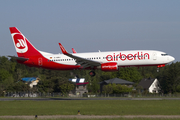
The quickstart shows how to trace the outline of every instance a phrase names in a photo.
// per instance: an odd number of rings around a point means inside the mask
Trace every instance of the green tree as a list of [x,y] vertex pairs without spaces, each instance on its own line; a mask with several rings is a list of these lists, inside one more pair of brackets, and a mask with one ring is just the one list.
[[118,94],[127,93],[132,91],[132,87],[129,87],[125,85],[116,84],[118,85],[114,84],[113,85],[113,93]]
[[90,80],[89,85],[88,83],[87,88],[89,92],[90,93],[95,93],[95,94],[99,93],[100,87],[100,86],[98,78],[100,77],[96,76],[95,77],[91,77]]
[[68,81],[64,81],[64,83],[59,86],[60,89],[63,94],[65,95],[75,88],[74,84],[73,83]]
[[44,92],[49,93],[53,92],[54,84],[51,80],[45,79],[44,80],[40,80],[37,86],[38,90],[38,91],[43,93]]
[[12,91],[13,87],[13,83],[14,81],[12,77],[13,76],[10,76],[8,77],[2,81],[0,83],[0,96],[4,94],[3,93],[7,92],[7,90],[8,92],[10,88]]
[[[20,91],[29,91],[30,90],[30,88],[28,84],[25,84],[24,82],[21,81],[19,81],[13,84],[12,88],[14,88],[11,91],[21,92]],[[10,90],[9,91],[10,91]]]
[[180,63],[178,62],[177,62],[166,66],[163,71],[162,71],[158,77],[161,87],[162,91],[165,93],[173,93],[178,91],[178,87],[180,84]]
[[117,77],[118,78],[119,78],[133,82],[137,83],[138,82],[142,79],[142,77],[140,73],[139,72],[136,67],[132,67],[130,68],[120,68],[120,71],[114,72],[112,74],[113,78]]
[[[140,74],[141,74],[143,78],[147,78],[151,77],[152,78],[156,78],[158,76],[159,72],[157,72],[157,66],[151,66],[147,67],[140,67],[138,70]],[[160,72],[161,71],[165,68],[160,68]]]
[[0,82],[4,81],[6,79],[10,76],[10,73],[6,70],[4,68],[0,68]]
[[106,85],[104,85],[103,87],[103,91],[106,95],[107,93],[109,98],[109,94],[113,93],[113,86],[110,84]]

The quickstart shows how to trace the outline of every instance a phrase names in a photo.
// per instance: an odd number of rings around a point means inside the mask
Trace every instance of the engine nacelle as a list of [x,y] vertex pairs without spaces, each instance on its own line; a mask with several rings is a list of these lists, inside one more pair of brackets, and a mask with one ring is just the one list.
[[118,66],[116,62],[110,62],[106,63],[102,63],[101,66],[101,70],[104,71],[118,71]]

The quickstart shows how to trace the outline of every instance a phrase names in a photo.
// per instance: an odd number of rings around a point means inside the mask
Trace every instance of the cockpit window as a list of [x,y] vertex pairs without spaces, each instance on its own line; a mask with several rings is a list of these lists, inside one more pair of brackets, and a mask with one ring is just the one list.
[[160,54],[163,56],[167,56],[169,54]]

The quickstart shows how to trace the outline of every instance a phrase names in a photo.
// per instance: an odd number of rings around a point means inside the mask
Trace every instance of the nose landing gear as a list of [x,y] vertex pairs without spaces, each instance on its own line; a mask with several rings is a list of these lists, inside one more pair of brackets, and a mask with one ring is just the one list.
[[166,64],[161,64],[157,66],[157,72],[159,72],[159,68],[162,67],[166,66],[164,65]]
[[157,68],[157,72],[159,72],[159,68]]

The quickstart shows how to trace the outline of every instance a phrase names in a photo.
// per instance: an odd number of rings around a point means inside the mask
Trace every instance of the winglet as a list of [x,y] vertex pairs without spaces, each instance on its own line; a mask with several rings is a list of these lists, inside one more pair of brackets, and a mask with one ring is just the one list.
[[60,42],[59,45],[63,54],[68,54],[68,53],[62,45]]
[[73,47],[72,49],[73,53],[77,53]]

